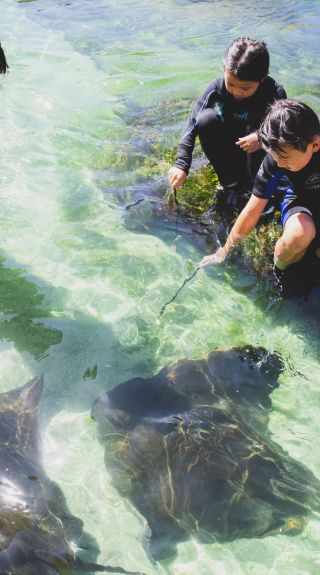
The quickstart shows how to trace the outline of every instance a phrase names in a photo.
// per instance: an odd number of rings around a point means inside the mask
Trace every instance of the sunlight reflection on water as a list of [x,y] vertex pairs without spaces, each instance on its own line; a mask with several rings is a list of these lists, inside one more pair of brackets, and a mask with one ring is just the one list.
[[[175,255],[171,248],[174,237],[174,222],[171,229],[151,211],[139,213],[143,226],[126,226],[122,206],[150,188],[161,199],[165,188],[166,160],[155,155],[152,147],[160,141],[176,142],[192,102],[215,75],[220,74],[220,61],[226,46],[236,35],[247,34],[266,39],[271,53],[271,73],[287,86],[289,96],[297,95],[320,111],[319,76],[314,55],[319,43],[319,2],[285,1],[264,3],[172,0],[161,4],[152,0],[119,2],[98,0],[13,2],[2,0],[3,43],[11,66],[9,75],[1,79],[1,250],[5,265],[13,276],[19,296],[0,300],[3,322],[12,316],[17,321],[0,346],[2,390],[16,387],[40,372],[45,374],[44,414],[44,461],[49,474],[62,486],[73,513],[81,517],[101,548],[100,561],[117,563],[129,569],[157,572],[145,552],[146,523],[113,488],[89,413],[91,402],[102,392],[131,377],[149,376],[177,357],[201,358],[213,349],[249,343],[281,351],[287,366],[279,389],[274,392],[270,426],[276,440],[320,477],[320,459],[314,453],[319,431],[319,328],[316,297],[300,307],[288,303],[278,314],[259,309],[247,294],[229,284],[222,271],[198,274],[156,324],[158,312],[200,260],[203,248],[182,228]],[[317,574],[318,565],[319,520],[312,516],[303,534],[291,539],[283,535],[204,546],[193,540],[180,544],[177,560],[158,569],[167,573],[283,575]],[[35,356],[20,335],[31,321],[41,340],[41,354]],[[18,298],[30,301],[28,321]],[[52,336],[57,332],[63,335],[60,342]],[[22,279],[14,275],[15,269],[21,271]],[[308,380],[293,372],[305,374]]]

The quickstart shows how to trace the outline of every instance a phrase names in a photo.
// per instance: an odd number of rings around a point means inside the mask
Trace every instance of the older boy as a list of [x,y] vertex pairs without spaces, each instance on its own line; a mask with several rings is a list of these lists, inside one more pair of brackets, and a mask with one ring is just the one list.
[[265,43],[244,36],[233,41],[226,51],[223,63],[224,76],[213,81],[195,105],[179,145],[178,156],[173,167],[169,171],[169,181],[172,189],[178,189],[187,177],[191,163],[196,135],[200,140],[202,148],[217,174],[221,185],[228,195],[227,203],[236,209],[238,200],[241,205],[242,197],[252,186],[255,176],[264,156],[256,133],[269,105],[275,101],[287,97],[284,88],[268,75],[269,67],[269,53]]
[[312,109],[303,103],[293,100],[279,100],[272,105],[259,131],[262,146],[268,153],[260,167],[255,181],[252,194],[247,204],[238,217],[228,237],[225,245],[212,255],[204,257],[200,263],[200,267],[223,261],[234,246],[240,242],[243,237],[249,234],[256,224],[271,195],[275,192],[279,179],[286,173],[291,183],[281,205],[283,232],[275,247],[274,254],[275,272],[283,271],[292,264],[301,260],[311,243],[319,232],[320,225],[320,125],[318,117]]

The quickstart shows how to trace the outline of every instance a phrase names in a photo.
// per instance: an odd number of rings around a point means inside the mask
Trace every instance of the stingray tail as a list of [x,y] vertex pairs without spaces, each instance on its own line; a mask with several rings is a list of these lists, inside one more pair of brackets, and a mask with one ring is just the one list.
[[86,563],[78,558],[76,561],[76,568],[81,571],[103,572],[114,573],[120,573],[126,575],[145,575],[141,572],[134,572],[128,571],[121,567],[117,567],[111,566],[92,563]]
[[0,74],[5,74],[7,71],[9,67],[7,63],[5,55],[0,43]]

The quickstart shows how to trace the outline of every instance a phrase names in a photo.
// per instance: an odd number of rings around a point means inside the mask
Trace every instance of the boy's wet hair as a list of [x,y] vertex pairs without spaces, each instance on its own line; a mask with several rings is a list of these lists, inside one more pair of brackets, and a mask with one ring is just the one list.
[[269,54],[265,42],[255,40],[246,36],[242,36],[234,40],[228,48],[223,59],[223,69],[235,75],[239,80],[243,80],[259,82],[268,74],[269,68]]
[[263,149],[267,151],[273,151],[281,153],[283,145],[288,145],[300,151],[305,152],[309,144],[313,141],[315,137],[320,135],[320,124],[318,116],[310,107],[303,103],[292,99],[284,99],[277,101],[270,106],[259,130],[259,136]]
[[4,52],[0,43],[0,74],[5,74],[8,70],[9,66],[8,66]]

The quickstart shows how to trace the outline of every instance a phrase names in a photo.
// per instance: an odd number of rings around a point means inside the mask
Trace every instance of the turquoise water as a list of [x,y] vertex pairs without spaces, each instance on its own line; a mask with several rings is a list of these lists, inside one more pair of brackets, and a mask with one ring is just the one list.
[[152,565],[145,551],[146,526],[142,517],[117,492],[103,463],[103,450],[97,440],[96,426],[89,417],[91,403],[100,393],[131,377],[152,375],[172,359],[202,357],[217,347],[226,348],[246,343],[281,352],[287,365],[278,390],[274,392],[270,427],[275,439],[320,478],[320,458],[316,449],[319,432],[319,293],[300,305],[292,301],[273,311],[257,305],[252,291],[244,290],[221,269],[199,273],[156,325],[159,310],[203,257],[203,245],[185,228],[172,251],[175,234],[174,223],[154,215],[151,199],[130,221],[124,206],[146,192],[160,197],[166,192],[166,161],[155,153],[155,147],[175,144],[191,102],[220,71],[220,62],[225,48],[237,35],[244,34],[266,39],[272,56],[271,74],[286,85],[289,96],[299,97],[320,112],[319,73],[316,57],[320,27],[320,6],[318,0],[254,3],[247,1],[132,1],[58,0],[1,1],[1,39],[11,67],[10,74],[0,80],[1,117],[0,146],[1,241],[0,248],[0,348],[1,392],[18,386],[40,373],[45,375],[45,392],[43,400],[43,449],[46,472],[62,487],[72,512],[84,520],[86,530],[94,537],[101,551],[98,560],[147,573],[260,575],[315,574],[319,572],[319,516],[311,515],[304,533],[293,538],[283,535],[204,546],[192,540],[178,546],[178,557],[170,564]]

